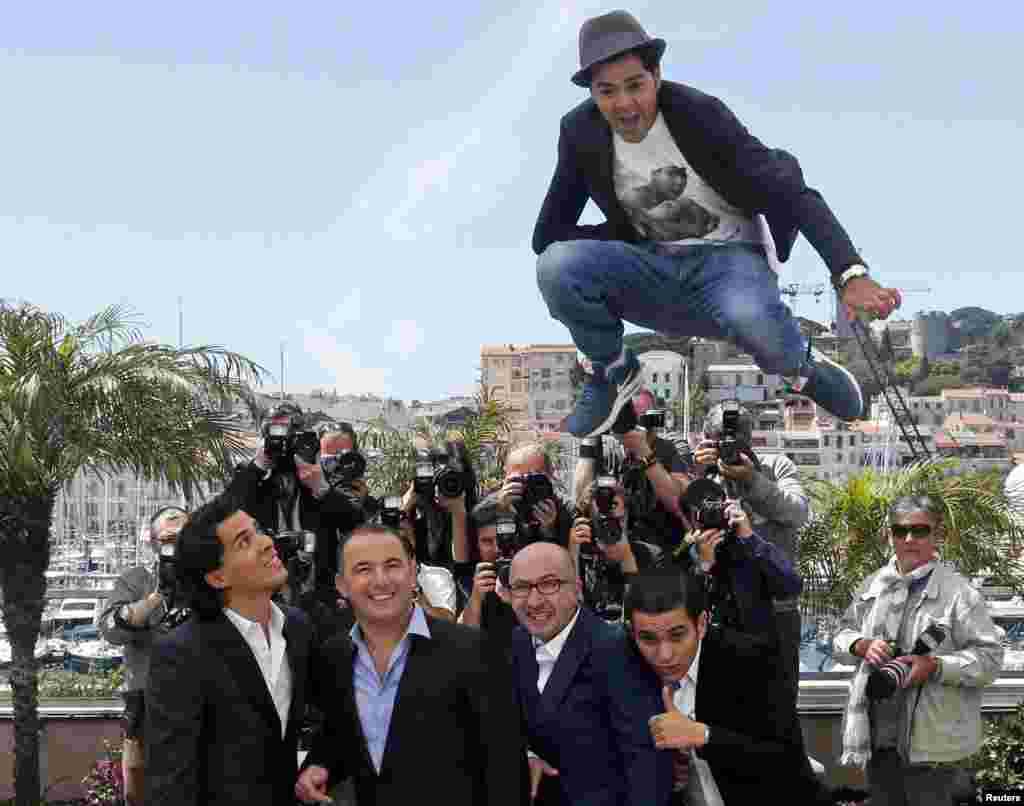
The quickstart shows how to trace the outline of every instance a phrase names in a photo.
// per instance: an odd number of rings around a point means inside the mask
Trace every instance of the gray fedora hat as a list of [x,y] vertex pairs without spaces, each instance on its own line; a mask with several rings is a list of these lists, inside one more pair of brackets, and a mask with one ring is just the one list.
[[580,69],[572,77],[572,82],[582,87],[589,88],[590,84],[589,70],[596,64],[635,48],[648,45],[655,50],[659,61],[667,45],[663,39],[649,37],[638,21],[629,12],[617,10],[587,20],[581,27],[579,37],[579,51]]

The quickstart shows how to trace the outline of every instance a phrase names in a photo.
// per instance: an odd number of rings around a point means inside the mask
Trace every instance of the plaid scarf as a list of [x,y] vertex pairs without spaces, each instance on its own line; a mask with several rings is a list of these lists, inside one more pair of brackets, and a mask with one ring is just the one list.
[[[937,560],[933,560],[905,575],[900,574],[895,557],[883,567],[864,594],[865,598],[875,598],[862,626],[862,634],[865,639],[881,639],[898,643],[900,629],[904,615],[911,583],[922,578],[933,571]],[[872,667],[862,659],[851,685],[848,705],[845,712],[842,732],[843,740],[843,751],[840,761],[841,765],[865,768],[871,756],[871,736],[869,712],[869,702],[866,696],[866,687]]]

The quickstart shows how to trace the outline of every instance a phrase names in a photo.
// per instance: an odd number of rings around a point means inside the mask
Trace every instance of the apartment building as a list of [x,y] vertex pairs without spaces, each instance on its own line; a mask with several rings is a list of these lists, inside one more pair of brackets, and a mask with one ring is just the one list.
[[[972,387],[942,390],[941,394],[933,396],[911,396],[906,388],[900,390],[912,418],[918,426],[927,425],[942,428],[954,428],[965,425],[972,431],[997,433],[1003,437],[1009,450],[1024,450],[1024,394],[1012,393],[1005,388]],[[888,409],[883,396],[878,396],[871,403],[871,416],[873,420],[879,420]],[[958,415],[952,420],[948,420],[952,415]]]
[[647,377],[647,389],[670,406],[672,402],[683,399],[685,395],[686,359],[678,353],[671,351],[656,351],[646,352],[638,356],[638,360],[643,364]]
[[506,403],[509,407],[515,427],[544,432],[557,432],[561,421],[572,409],[573,393],[570,374],[575,364],[577,353],[573,344],[506,344],[502,345],[485,345],[481,347],[481,380],[492,397]]
[[755,364],[713,364],[708,367],[705,374],[707,394],[707,400],[712,404],[725,400],[738,400],[744,403],[760,402],[775,400],[782,385],[781,376],[764,372]]
[[529,372],[529,385],[527,395],[528,427],[539,432],[558,433],[561,422],[572,411],[573,393],[570,375],[576,360],[576,350],[574,345],[531,345],[525,355],[526,366]]

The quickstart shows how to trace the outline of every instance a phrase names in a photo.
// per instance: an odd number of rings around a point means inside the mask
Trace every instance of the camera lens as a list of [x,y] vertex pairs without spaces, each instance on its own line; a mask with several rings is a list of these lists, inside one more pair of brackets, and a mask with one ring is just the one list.
[[439,494],[444,497],[453,498],[461,496],[465,490],[463,474],[450,468],[442,468],[438,472],[435,478],[435,483]]

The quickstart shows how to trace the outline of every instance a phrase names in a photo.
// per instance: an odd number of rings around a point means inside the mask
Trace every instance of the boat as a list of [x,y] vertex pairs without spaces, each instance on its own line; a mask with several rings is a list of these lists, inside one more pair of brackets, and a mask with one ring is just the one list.
[[121,647],[113,645],[101,639],[71,643],[66,650],[63,660],[63,669],[80,673],[109,671],[118,667],[123,664],[123,651]]

